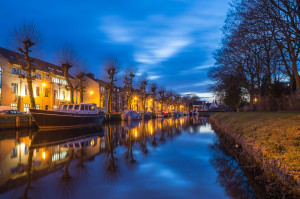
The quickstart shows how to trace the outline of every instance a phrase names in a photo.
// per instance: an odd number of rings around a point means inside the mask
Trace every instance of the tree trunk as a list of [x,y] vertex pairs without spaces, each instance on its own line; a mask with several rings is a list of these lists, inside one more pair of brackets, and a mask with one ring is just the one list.
[[108,97],[107,102],[107,113],[111,113],[111,90],[109,87],[108,92],[107,99]]
[[64,69],[64,75],[65,79],[67,82],[68,86],[70,90],[70,103],[74,103],[74,88],[71,81],[70,80],[68,76],[68,71],[65,67]]
[[33,92],[32,81],[30,71],[26,71],[27,75],[27,79],[28,89],[30,99],[31,107],[32,108],[36,109],[35,108],[35,101]]
[[83,100],[84,89],[83,86],[83,81],[82,77],[79,79],[80,83],[79,81],[80,87],[80,101],[82,104]]
[[297,98],[299,98],[300,94],[300,79],[297,67],[297,61],[298,60],[294,59],[292,61],[292,66],[295,79],[297,88],[298,93],[297,91]]

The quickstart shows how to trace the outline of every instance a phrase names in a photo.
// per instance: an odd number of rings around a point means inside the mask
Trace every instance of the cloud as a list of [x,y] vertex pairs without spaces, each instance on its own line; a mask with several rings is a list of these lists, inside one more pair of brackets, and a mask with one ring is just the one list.
[[185,95],[190,94],[192,94],[190,93],[195,94],[199,97],[200,97],[200,99],[209,101],[213,101],[214,99],[214,94],[209,92],[205,92],[201,93],[197,92],[185,92],[180,94]]
[[200,66],[195,67],[192,69],[199,70],[206,69],[212,67],[212,65],[202,65]]
[[150,75],[149,78],[150,80],[154,80],[162,77],[159,75]]
[[103,25],[99,27],[99,30],[103,32],[108,38],[110,42],[123,43],[127,43],[132,42],[132,31],[125,23],[122,19],[116,16],[106,16],[101,19],[102,24]]

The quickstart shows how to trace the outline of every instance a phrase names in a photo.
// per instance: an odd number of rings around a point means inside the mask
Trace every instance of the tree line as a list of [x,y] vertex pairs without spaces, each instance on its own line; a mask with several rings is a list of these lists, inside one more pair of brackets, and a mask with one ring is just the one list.
[[[127,100],[127,106],[130,111],[133,107],[132,106],[133,95],[135,91],[138,91],[138,95],[142,102],[142,108],[143,112],[146,112],[146,103],[147,97],[152,97],[152,108],[154,105],[155,101],[161,103],[161,111],[163,111],[163,105],[169,106],[173,105],[175,109],[179,110],[179,105],[184,105],[188,112],[192,107],[192,103],[200,99],[194,94],[189,94],[185,96],[181,96],[171,90],[167,90],[163,87],[158,87],[155,82],[151,82],[146,74],[143,75],[136,81],[137,70],[134,66],[127,66],[120,79],[119,76],[121,69],[119,62],[115,57],[109,57],[103,61],[104,70],[103,71],[103,76],[107,83],[105,88],[107,93],[107,112],[110,113],[112,109],[112,95],[116,86],[116,82],[122,80]],[[20,63],[22,70],[26,71],[26,75],[21,75],[21,77],[27,80],[30,103],[30,108],[36,108],[32,84],[35,77],[34,75],[36,70],[34,66],[34,59],[32,59],[30,55],[36,50],[40,43],[41,38],[41,34],[37,25],[32,21],[25,21],[15,28],[13,38],[12,37],[14,47],[24,56],[24,60],[20,61]],[[86,68],[83,63],[79,60],[78,56],[71,47],[66,45],[58,51],[56,60],[63,72],[67,84],[65,88],[70,91],[70,103],[74,103],[74,91],[79,91],[80,95],[80,102],[83,102],[83,95],[86,87],[83,82],[83,77],[86,72]],[[72,69],[75,71],[75,76],[78,80],[77,84],[73,85],[69,74]],[[135,80],[138,87],[134,88],[134,84]]]
[[300,91],[299,65],[300,41],[300,0],[232,0],[223,29],[223,36],[220,47],[214,52],[215,64],[208,74],[215,83],[211,88],[221,100],[233,110],[243,107],[247,107],[247,110],[272,111],[285,110],[296,110],[300,109],[299,97]]

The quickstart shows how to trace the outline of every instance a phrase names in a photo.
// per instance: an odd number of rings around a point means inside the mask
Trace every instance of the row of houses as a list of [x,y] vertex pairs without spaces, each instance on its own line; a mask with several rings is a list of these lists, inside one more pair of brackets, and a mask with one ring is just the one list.
[[[19,53],[0,47],[0,110],[6,110],[10,109],[14,110],[18,110],[22,112],[29,112],[30,104],[27,81],[24,77],[26,75],[26,71],[22,70],[21,64],[24,63],[23,55]],[[70,91],[67,86],[67,81],[66,81],[61,67],[38,59],[33,58],[33,67],[37,70],[31,75],[34,76],[33,85],[33,90],[36,106],[37,109],[50,110],[56,110],[60,104],[70,103]],[[107,102],[107,94],[106,90],[107,82],[95,78],[93,74],[89,73],[90,74],[83,74],[82,80],[84,88],[83,97],[83,103],[95,103],[99,107],[106,110]],[[112,93],[112,112],[119,112],[128,109],[126,91],[120,87],[115,87]],[[156,101],[149,96],[147,99],[145,104],[147,112],[161,110],[161,104]],[[136,110],[142,110],[142,103],[136,90],[133,93],[131,109]],[[74,95],[74,103],[80,103],[80,92],[75,88]],[[74,87],[78,85],[80,80],[77,78],[69,74],[69,77]],[[175,109],[175,107],[168,107],[164,106],[163,110]]]

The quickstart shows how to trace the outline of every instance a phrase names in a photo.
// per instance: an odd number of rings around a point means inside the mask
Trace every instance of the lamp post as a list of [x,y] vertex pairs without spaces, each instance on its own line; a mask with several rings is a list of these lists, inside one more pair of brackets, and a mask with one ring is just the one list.
[[46,83],[42,83],[42,110],[44,110],[43,104],[44,94],[43,89],[44,91],[44,87],[46,87]]

